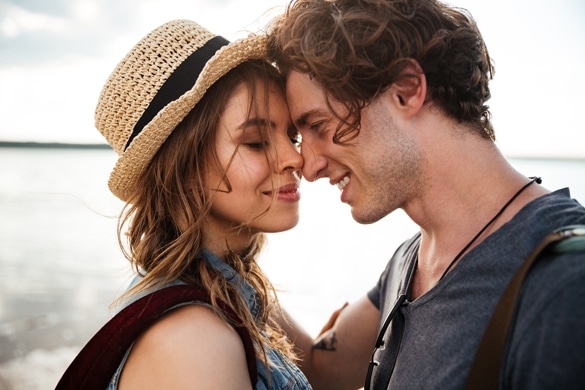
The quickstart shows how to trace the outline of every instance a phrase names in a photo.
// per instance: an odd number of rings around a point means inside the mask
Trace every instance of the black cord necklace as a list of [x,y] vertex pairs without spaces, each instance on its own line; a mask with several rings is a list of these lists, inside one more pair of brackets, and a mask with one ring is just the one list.
[[445,270],[439,280],[443,279],[448,272],[459,259],[466,251],[481,235],[507,208],[525,189],[535,182],[541,184],[542,181],[540,177],[530,177],[531,180],[516,192],[508,201],[497,213],[468,243],[456,256],[451,262]]

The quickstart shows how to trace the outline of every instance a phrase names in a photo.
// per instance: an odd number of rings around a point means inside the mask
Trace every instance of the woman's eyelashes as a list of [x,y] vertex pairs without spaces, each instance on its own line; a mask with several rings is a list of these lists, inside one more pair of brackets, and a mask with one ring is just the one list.
[[262,134],[263,129],[259,127],[257,121],[254,121],[254,123],[248,123],[248,126],[244,127],[238,141],[239,144],[247,148],[254,150],[262,150],[269,146],[269,140],[265,137]]
[[[262,136],[262,131],[275,131],[268,129],[262,129],[254,130],[248,129],[243,135],[240,140],[239,144],[251,149],[256,150],[261,150],[266,149],[270,147],[274,141],[268,135]],[[294,128],[287,130],[287,137],[293,146],[298,147],[300,146],[302,138],[300,133]],[[278,135],[273,135],[273,137],[278,137]]]
[[253,142],[244,142],[243,145],[251,149],[256,150],[263,150],[269,146],[269,142],[260,140],[261,141]]

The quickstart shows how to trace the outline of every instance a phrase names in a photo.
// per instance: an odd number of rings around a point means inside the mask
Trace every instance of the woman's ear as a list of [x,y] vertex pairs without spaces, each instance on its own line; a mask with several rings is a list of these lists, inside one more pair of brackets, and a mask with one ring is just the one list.
[[426,77],[419,63],[411,58],[400,74],[398,79],[390,86],[389,91],[396,107],[409,116],[415,115],[425,103],[427,87],[426,82]]

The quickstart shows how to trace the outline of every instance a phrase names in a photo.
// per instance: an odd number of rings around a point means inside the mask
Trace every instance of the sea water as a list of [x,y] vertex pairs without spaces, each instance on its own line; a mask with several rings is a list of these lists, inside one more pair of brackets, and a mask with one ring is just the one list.
[[[18,148],[0,148],[0,390],[15,382],[28,380],[27,385],[18,388],[45,388],[54,386],[62,370],[80,347],[111,315],[109,305],[126,287],[132,275],[128,263],[119,250],[116,234],[117,218],[123,204],[107,190],[107,178],[116,159],[115,152],[106,149]],[[324,180],[313,183],[302,182],[301,220],[298,226],[287,232],[268,235],[268,245],[259,261],[279,291],[281,303],[311,334],[316,334],[334,309],[363,295],[373,286],[395,248],[416,231],[416,227],[402,211],[397,211],[375,224],[361,225],[353,221],[348,206],[339,202],[339,191]],[[585,160],[530,160],[513,159],[512,163],[527,176],[542,176],[544,186],[552,190],[569,186],[575,199],[585,202]]]

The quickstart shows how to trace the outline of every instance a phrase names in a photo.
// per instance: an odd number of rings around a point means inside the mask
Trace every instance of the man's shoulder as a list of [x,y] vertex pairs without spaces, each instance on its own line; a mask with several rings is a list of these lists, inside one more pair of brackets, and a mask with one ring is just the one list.
[[382,276],[382,279],[386,279],[391,277],[398,276],[398,280],[402,280],[407,275],[408,271],[417,260],[421,234],[418,232],[413,236],[406,240],[399,246],[390,259]]
[[575,199],[571,198],[570,192],[568,188],[563,188],[536,199],[525,207],[524,210],[528,215],[536,215],[539,217],[548,216],[554,220],[559,219],[565,219],[569,221],[573,220],[573,223],[585,223],[585,207]]
[[581,281],[580,286],[585,292],[585,250],[581,249],[580,250],[559,252],[552,250],[544,250],[539,256],[538,260],[529,274],[525,282],[525,295],[529,296],[544,296],[553,295],[563,289],[566,285],[574,283],[576,281]]
[[391,302],[393,297],[397,296],[400,288],[404,283],[410,271],[416,262],[420,237],[420,231],[402,243],[394,253],[387,264],[377,283],[367,294],[369,298],[376,307],[381,310],[389,298]]
[[[550,315],[559,318],[581,316],[585,321],[585,307],[582,303],[585,296],[585,248],[581,240],[578,245],[568,249],[556,250],[552,247],[542,251],[533,267],[530,271],[523,285],[518,307],[519,327],[534,327],[534,323],[542,321],[544,316]],[[557,323],[553,318],[549,321],[544,321],[550,324]],[[585,236],[578,239],[585,240]]]
[[[526,279],[517,305],[517,314],[509,348],[507,375],[510,383],[521,384],[525,388],[554,388],[581,388],[584,381],[582,369],[585,362],[583,351],[585,347],[585,306],[582,302],[585,298],[585,251],[559,253],[547,252],[542,255]],[[535,378],[540,376],[546,382],[536,383]]]

